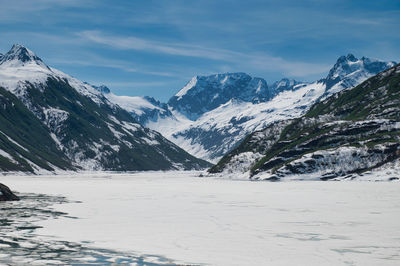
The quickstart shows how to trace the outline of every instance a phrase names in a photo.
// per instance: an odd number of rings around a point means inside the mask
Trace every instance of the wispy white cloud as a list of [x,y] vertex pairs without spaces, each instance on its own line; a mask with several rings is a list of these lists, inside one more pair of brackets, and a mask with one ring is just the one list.
[[[289,61],[282,58],[273,56],[266,54],[260,54],[243,53],[225,49],[205,47],[198,45],[194,45],[155,41],[131,36],[120,36],[105,34],[99,31],[83,31],[76,34],[84,40],[109,46],[116,49],[143,51],[151,53],[157,53],[169,55],[204,58],[235,64],[236,68],[240,67],[243,69],[256,69],[266,71],[282,71],[287,75],[297,77],[301,77],[323,73],[329,70],[330,65],[301,62]],[[130,70],[135,72],[135,69]]]
[[37,16],[40,12],[54,8],[58,9],[68,7],[90,7],[94,5],[93,0],[56,0],[58,1],[50,0],[20,0],[16,1],[6,1],[8,3],[3,3],[5,1],[1,1],[0,16],[0,21],[24,21],[29,20],[33,17]]
[[121,60],[117,60],[105,58],[96,55],[90,54],[85,54],[85,60],[76,59],[56,58],[50,58],[50,61],[54,63],[54,64],[65,65],[85,66],[92,67],[100,67],[111,68],[121,70],[125,72],[134,73],[139,73],[143,74],[150,75],[165,77],[179,77],[179,73],[163,71],[157,71],[147,70],[142,67],[136,66]]
[[236,53],[220,49],[211,49],[195,45],[190,45],[174,43],[161,42],[130,36],[126,37],[124,36],[108,35],[98,31],[83,31],[76,34],[86,40],[101,44],[107,45],[117,49],[134,50],[154,52],[171,55],[184,56],[207,58],[218,60],[222,60],[234,55]]

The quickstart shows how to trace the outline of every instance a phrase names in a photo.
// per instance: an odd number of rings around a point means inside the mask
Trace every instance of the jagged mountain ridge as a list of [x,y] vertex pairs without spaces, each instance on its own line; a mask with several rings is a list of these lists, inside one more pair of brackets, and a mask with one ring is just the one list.
[[159,133],[141,126],[127,111],[112,103],[97,89],[48,66],[30,50],[20,45],[14,45],[11,50],[2,57],[0,63],[0,92],[1,114],[0,118],[3,122],[0,126],[0,170],[5,171],[17,171],[38,173],[43,171],[74,170],[105,170],[118,171],[141,170],[196,169],[205,167],[209,164],[190,155],[163,137]]
[[168,101],[168,104],[172,109],[184,114],[188,119],[195,120],[203,114],[216,108],[224,104],[233,99],[248,102],[263,102],[272,98],[276,94],[269,89],[265,80],[260,78],[252,77],[244,73],[227,73],[225,74],[219,74],[208,76],[199,76],[193,77],[189,83]]
[[336,63],[333,67],[329,72],[327,76],[324,80],[326,87],[327,92],[334,93],[339,91],[343,89],[355,87],[357,85],[368,78],[381,72],[395,65],[395,62],[385,62],[364,57],[358,59],[352,54],[348,54],[347,56],[343,56],[339,57]]
[[299,179],[349,179],[358,178],[360,174],[379,168],[400,169],[400,65],[397,65],[371,78],[352,89],[343,90],[313,105],[307,113],[300,118],[275,123],[262,130],[251,134],[234,150],[223,158],[217,165],[210,169],[210,173],[221,173],[225,176],[230,175],[241,176],[247,178],[272,180]]
[[[230,73],[201,77],[195,77],[181,90],[169,100],[168,105],[155,105],[143,98],[131,98],[131,107],[126,102],[122,102],[127,110],[144,125],[160,132],[166,137],[193,155],[211,161],[216,162],[226,153],[235,148],[246,135],[252,132],[263,129],[273,122],[298,117],[305,113],[310,106],[317,101],[321,100],[338,91],[353,87],[368,78],[394,65],[394,62],[386,62],[364,58],[358,59],[353,55],[349,54],[338,59],[326,77],[312,83],[300,82],[293,80],[283,79],[268,86],[265,81],[259,78],[253,78],[246,74],[240,73]],[[119,104],[118,98],[109,100]],[[235,89],[231,87],[239,83]]]

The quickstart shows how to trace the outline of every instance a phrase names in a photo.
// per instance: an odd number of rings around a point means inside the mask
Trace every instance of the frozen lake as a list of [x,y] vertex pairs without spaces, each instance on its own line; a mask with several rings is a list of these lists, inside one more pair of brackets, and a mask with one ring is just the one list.
[[[400,265],[400,182],[283,182],[279,183],[238,181],[204,178],[198,178],[196,172],[152,172],[148,173],[124,174],[97,173],[72,176],[41,176],[37,177],[11,176],[0,177],[0,181],[18,192],[50,195],[60,197],[37,209],[43,210],[49,208],[65,214],[50,216],[45,219],[32,218],[31,222],[40,228],[31,228],[29,239],[51,243],[57,241],[66,245],[80,245],[81,253],[85,253],[87,263],[94,262],[97,257],[85,249],[94,248],[96,254],[108,253],[103,263],[117,261],[122,255],[145,258],[144,262],[138,262],[133,259],[126,261],[146,265],[146,261],[161,264],[259,265]],[[9,242],[4,241],[0,245],[0,262],[10,260],[10,256],[2,247],[10,246]],[[6,236],[21,237],[28,232],[11,230],[6,231],[1,227],[3,240]],[[28,204],[23,201],[16,203],[7,203],[7,210]],[[31,205],[35,198],[30,198]]]

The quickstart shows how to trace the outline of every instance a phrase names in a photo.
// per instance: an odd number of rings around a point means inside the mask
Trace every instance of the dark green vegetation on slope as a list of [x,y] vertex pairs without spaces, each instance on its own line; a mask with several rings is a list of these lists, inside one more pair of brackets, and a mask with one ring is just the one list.
[[[0,154],[0,169],[3,171],[24,171],[33,172],[34,170],[29,162],[31,162],[44,169],[49,170],[54,169],[48,164],[50,163],[62,169],[68,169],[73,168],[71,164],[63,153],[57,149],[57,146],[51,138],[49,129],[31,112],[21,103],[17,97],[0,87],[0,149],[8,153],[14,158],[14,162]],[[12,137],[12,142],[7,136]]]
[[360,173],[400,158],[400,66],[398,65],[373,77],[352,89],[342,91],[312,106],[308,112],[301,118],[292,120],[289,124],[275,123],[263,130],[250,135],[243,141],[239,147],[226,156],[215,166],[208,171],[213,173],[222,171],[228,167],[230,162],[234,156],[248,151],[261,153],[263,156],[253,163],[250,170],[253,176],[259,173],[266,172],[274,175],[274,179],[290,174],[301,174],[326,171],[325,179],[356,172]]

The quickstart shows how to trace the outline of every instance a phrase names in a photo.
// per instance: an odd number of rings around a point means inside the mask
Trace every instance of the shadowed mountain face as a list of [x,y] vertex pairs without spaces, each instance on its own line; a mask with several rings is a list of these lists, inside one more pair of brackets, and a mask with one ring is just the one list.
[[[20,45],[14,45],[11,50],[2,57],[0,62],[0,170],[5,171],[16,171],[41,172],[63,170],[106,170],[119,171],[142,170],[197,169],[208,166],[209,164],[190,155],[163,137],[159,133],[143,127],[125,110],[107,100],[105,96],[93,87],[45,65],[41,59],[28,49]],[[100,88],[102,92],[106,92],[106,88]]]

